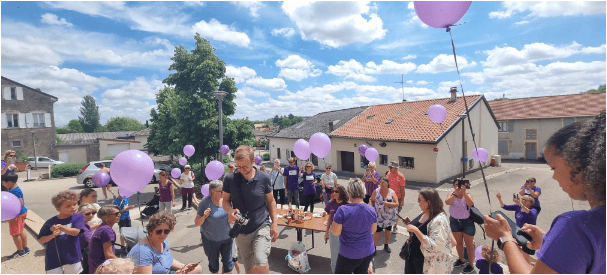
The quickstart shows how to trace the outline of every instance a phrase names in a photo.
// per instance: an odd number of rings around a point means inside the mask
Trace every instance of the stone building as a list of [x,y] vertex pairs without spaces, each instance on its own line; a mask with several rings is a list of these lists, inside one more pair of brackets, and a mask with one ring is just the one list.
[[2,92],[1,105],[1,143],[3,152],[8,149],[15,150],[21,150],[30,157],[34,157],[34,142],[36,156],[54,157],[52,149],[56,143],[55,132],[56,128],[54,120],[54,109],[53,104],[58,101],[57,97],[45,93],[37,89],[32,88],[12,80],[5,77],[1,77],[1,88]]

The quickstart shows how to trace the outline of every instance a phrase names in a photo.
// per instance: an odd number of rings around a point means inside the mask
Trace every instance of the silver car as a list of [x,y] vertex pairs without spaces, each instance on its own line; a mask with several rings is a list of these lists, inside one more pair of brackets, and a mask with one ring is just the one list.
[[[101,163],[104,163],[106,167],[112,169],[110,168],[111,160],[105,160],[103,161],[95,161],[91,162],[80,170],[77,178],[77,182],[86,186],[86,187],[93,188],[97,187],[92,180],[92,176],[97,172],[101,170]],[[170,167],[167,165],[154,163],[154,174],[150,182],[150,183],[154,183],[158,182],[159,178],[159,174],[161,170],[165,171],[170,172]]]
[[36,158],[32,157],[29,157],[29,164],[31,168],[48,168],[50,164],[52,166],[59,164],[65,163],[61,161],[57,161],[47,157],[37,157],[37,161],[36,163]]

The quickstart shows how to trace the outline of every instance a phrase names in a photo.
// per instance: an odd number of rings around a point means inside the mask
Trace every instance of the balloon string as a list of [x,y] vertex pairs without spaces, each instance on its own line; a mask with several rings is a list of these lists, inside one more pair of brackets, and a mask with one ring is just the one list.
[[[446,32],[449,32],[451,40],[454,57],[456,68],[458,74],[458,78],[462,92],[462,96],[464,101],[466,112],[467,117],[472,138],[475,149],[478,151],[478,147],[475,140],[475,135],[473,131],[470,116],[468,105],[465,96],[458,64],[457,61],[456,52],[452,35],[450,27],[448,27]],[[490,213],[491,211],[491,201],[490,197],[487,183],[482,163],[481,163],[479,159],[479,164],[481,171],[484,184],[489,203]],[[461,123],[464,123],[463,119]]]
[[[448,144],[448,140],[446,137],[445,140],[448,146],[452,159],[453,159],[453,155],[451,150],[450,147],[449,142]],[[441,131],[444,132],[444,128],[442,124],[443,123],[438,124],[441,126]]]

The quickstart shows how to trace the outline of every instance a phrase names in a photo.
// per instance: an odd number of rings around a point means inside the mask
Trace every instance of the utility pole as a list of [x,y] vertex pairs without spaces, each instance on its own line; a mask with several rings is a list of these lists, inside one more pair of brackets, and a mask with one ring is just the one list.
[[[222,91],[215,91],[214,93],[218,101],[219,117],[219,137],[220,143],[218,148],[222,146],[223,144],[223,140],[222,121],[222,115],[223,117],[222,108],[222,101],[224,97],[228,94],[228,92]],[[219,159],[222,164],[223,164],[223,155],[221,152],[219,155]]]
[[403,95],[403,102],[407,101],[405,100],[404,89],[404,74],[401,74],[401,82],[394,82],[396,83],[400,83],[401,85],[401,87]]

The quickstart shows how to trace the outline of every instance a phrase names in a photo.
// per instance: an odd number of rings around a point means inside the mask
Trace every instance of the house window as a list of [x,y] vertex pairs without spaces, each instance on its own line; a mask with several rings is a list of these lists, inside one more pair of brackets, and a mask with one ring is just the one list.
[[6,114],[7,118],[8,126],[8,128],[19,128],[19,115],[17,114]]
[[281,159],[281,155],[280,148],[277,148],[277,159]]
[[537,140],[537,129],[526,129],[525,134],[526,132],[526,140]]
[[384,165],[387,166],[388,164],[388,157],[389,156],[380,154],[379,157],[379,163],[380,165]]
[[16,87],[12,87],[10,88],[11,90],[11,99],[17,99],[16,92]]
[[501,121],[499,122],[498,123],[499,127],[498,132],[508,132],[508,123],[505,121]]
[[11,145],[12,147],[16,147],[18,148],[22,147],[22,140],[11,140]]
[[407,169],[414,169],[414,158],[410,157],[399,157],[399,167],[401,167]]
[[501,154],[508,154],[509,152],[509,140],[507,139],[503,139],[498,140],[498,153]]
[[32,114],[33,118],[33,127],[44,127],[45,125],[45,117],[44,113],[34,113]]

